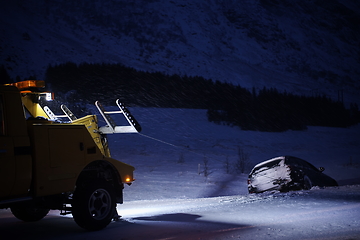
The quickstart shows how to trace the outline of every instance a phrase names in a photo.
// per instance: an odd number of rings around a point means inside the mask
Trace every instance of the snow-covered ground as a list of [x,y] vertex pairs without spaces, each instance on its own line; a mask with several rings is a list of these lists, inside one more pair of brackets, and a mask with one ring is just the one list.
[[[360,125],[347,128],[310,127],[305,131],[290,131],[279,133],[248,131],[243,131],[238,128],[214,124],[207,121],[206,110],[184,109],[130,108],[131,112],[141,124],[143,131],[139,134],[108,135],[113,157],[129,164],[135,166],[135,181],[132,186],[125,188],[125,201],[134,200],[145,200],[173,198],[195,198],[217,196],[239,195],[247,194],[247,175],[255,164],[274,157],[284,155],[291,155],[307,160],[317,167],[325,167],[324,173],[338,181],[339,185],[360,184]],[[235,173],[235,165],[239,158],[239,148],[247,156],[246,165],[244,173]],[[204,167],[207,160],[209,177],[204,176]],[[231,173],[227,173],[225,164],[228,160]]]
[[[222,239],[360,239],[360,150],[360,126],[344,128],[309,127],[307,131],[289,131],[281,133],[270,133],[245,131],[227,126],[216,125],[207,121],[206,110],[181,109],[132,108],[131,112],[141,124],[143,129],[142,134],[117,134],[108,136],[113,157],[136,167],[135,175],[136,181],[130,186],[126,186],[124,191],[125,199],[124,204],[118,206],[118,212],[122,217],[121,221],[111,223],[106,229],[98,232],[87,232],[78,227],[70,216],[60,217],[57,211],[52,211],[43,221],[32,223],[24,223],[14,218],[8,210],[0,210],[0,231],[6,239],[109,239],[137,240],[148,239]],[[256,163],[280,155],[292,155],[305,159],[317,166],[326,167],[325,173],[337,180],[341,186],[325,188],[314,187],[310,190],[284,193],[247,194],[246,175]],[[245,173],[235,173],[233,164],[239,157],[239,147],[248,157]],[[204,163],[208,161],[208,177],[204,177]],[[230,173],[226,172],[225,163],[227,159],[230,163]]]
[[170,199],[130,201],[118,206],[118,210],[123,216],[120,221],[110,223],[108,227],[98,232],[87,232],[77,226],[70,216],[60,217],[56,211],[51,211],[47,217],[39,222],[29,223],[24,223],[14,218],[8,210],[0,210],[0,223],[1,239],[58,239],[77,240],[81,239],[134,240],[199,240],[262,239],[295,239],[299,240],[310,239],[342,239],[351,240],[360,239],[360,185],[355,185],[321,189],[315,188],[311,190],[285,193],[240,195],[233,196],[187,199]]
[[0,210],[0,228],[3,239],[65,239],[70,240],[74,239],[141,240],[201,240],[260,239],[296,239],[300,240],[309,239],[344,239],[351,240],[360,239],[360,185],[347,186],[319,189],[315,188],[311,190],[286,193],[241,195],[220,197],[188,199],[171,199],[131,201],[118,206],[118,210],[122,213],[122,220],[110,223],[106,229],[96,232],[86,232],[77,226],[70,216],[60,217],[55,211],[51,211],[47,217],[39,222],[31,223],[24,223],[11,216],[9,210]]

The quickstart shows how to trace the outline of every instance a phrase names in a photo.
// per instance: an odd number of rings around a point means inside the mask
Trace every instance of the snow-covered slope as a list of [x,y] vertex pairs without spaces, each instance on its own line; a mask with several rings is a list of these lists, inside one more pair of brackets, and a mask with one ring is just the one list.
[[[325,167],[325,173],[337,180],[340,185],[355,184],[360,184],[359,170],[360,166],[360,125],[349,128],[310,127],[305,131],[289,131],[281,133],[268,133],[252,131],[243,131],[237,128],[213,124],[207,121],[205,110],[182,109],[130,108],[133,114],[142,126],[143,131],[139,134],[116,134],[108,136],[113,157],[119,160],[132,165],[136,167],[135,176],[136,180],[133,185],[125,188],[125,200],[144,200],[174,198],[193,198],[247,194],[247,175],[256,164],[265,160],[282,155],[290,155],[302,158],[312,163],[317,167]],[[243,151],[246,160],[244,173],[236,172],[236,164],[239,158],[239,149]],[[205,164],[207,160],[208,176],[204,176]],[[225,162],[229,162],[229,172],[226,168]],[[120,118],[115,118],[118,123]],[[100,122],[100,126],[106,123]]]
[[274,87],[300,93],[313,94],[325,93],[336,97],[339,90],[344,90],[346,101],[357,101],[356,93],[359,89],[359,47],[360,37],[359,22],[360,6],[357,0],[305,1],[225,0],[206,0],[188,1],[180,0],[126,1],[122,0],[112,1],[56,1],[18,0],[16,1],[2,1],[0,11],[0,64],[5,66],[12,77],[19,76],[23,78],[33,74],[42,80],[47,66],[67,62],[119,63],[142,70],[203,76],[210,79],[231,82],[250,88]]

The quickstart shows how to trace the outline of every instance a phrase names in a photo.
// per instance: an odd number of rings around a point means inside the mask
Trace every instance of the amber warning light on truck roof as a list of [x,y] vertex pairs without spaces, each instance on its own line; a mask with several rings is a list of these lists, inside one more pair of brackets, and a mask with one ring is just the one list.
[[45,81],[41,80],[25,80],[27,81],[23,81],[14,83],[7,84],[7,85],[11,85],[16,87],[20,90],[23,90],[31,88],[44,88],[45,86]]
[[[22,93],[29,93],[34,92],[30,89],[36,89],[45,88],[45,81],[41,80],[27,80],[19,82],[6,84],[4,85],[14,86],[18,88],[21,92]],[[54,100],[54,94],[51,92],[42,92],[38,94],[47,101],[51,101]]]

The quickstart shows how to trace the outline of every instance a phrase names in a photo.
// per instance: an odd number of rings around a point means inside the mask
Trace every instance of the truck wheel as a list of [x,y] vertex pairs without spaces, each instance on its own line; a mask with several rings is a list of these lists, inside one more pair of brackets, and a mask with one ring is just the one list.
[[51,210],[49,209],[33,207],[12,207],[11,210],[12,214],[17,218],[23,221],[27,222],[31,222],[38,221],[45,217],[48,213]]
[[112,219],[115,215],[116,209],[116,204],[114,191],[112,186],[104,181],[101,181],[77,188],[73,195],[72,212],[73,217],[76,223],[81,227],[87,230],[94,231],[102,229],[106,227],[110,223]]

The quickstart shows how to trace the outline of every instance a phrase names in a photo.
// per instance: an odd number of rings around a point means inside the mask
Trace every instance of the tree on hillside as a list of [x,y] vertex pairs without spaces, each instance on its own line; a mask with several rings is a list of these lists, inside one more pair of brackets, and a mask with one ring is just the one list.
[[4,84],[13,82],[13,81],[10,77],[6,69],[2,64],[0,67],[0,84]]

